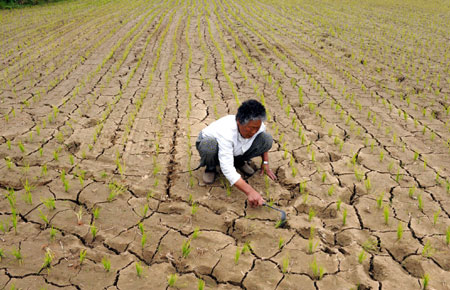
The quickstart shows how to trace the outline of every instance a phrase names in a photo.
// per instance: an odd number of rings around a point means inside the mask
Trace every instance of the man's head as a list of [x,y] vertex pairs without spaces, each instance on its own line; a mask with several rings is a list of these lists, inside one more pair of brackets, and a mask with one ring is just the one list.
[[262,123],[262,122],[266,120],[266,110],[262,104],[255,100],[247,100],[241,104],[236,115],[236,119],[238,126],[239,131],[241,135],[245,138],[250,138],[257,133]]

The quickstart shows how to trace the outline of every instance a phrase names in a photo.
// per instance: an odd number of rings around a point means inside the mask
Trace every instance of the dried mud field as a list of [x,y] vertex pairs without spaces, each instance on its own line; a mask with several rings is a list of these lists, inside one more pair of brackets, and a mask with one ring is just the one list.
[[[450,7],[445,1],[268,1],[214,0],[170,1],[82,0],[0,12],[0,289],[438,289],[450,289],[450,99]],[[235,114],[240,103],[251,98],[261,101],[268,110],[267,130],[274,138],[269,164],[279,178],[275,182],[257,174],[246,179],[267,201],[287,212],[287,226],[276,228],[279,212],[266,208],[249,208],[244,194],[229,186],[221,174],[211,186],[202,185],[202,170],[195,170],[200,160],[194,143],[201,129],[223,115]]]

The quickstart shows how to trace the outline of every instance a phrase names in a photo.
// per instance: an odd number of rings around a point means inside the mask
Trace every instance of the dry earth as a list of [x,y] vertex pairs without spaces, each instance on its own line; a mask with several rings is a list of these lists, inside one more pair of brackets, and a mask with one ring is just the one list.
[[[332,1],[82,1],[65,1],[55,5],[0,12],[1,53],[0,128],[0,289],[200,289],[202,279],[206,289],[441,289],[450,289],[450,253],[448,244],[450,219],[449,70],[450,8],[446,2]],[[279,213],[267,208],[250,209],[243,194],[227,185],[222,175],[211,187],[201,183],[201,170],[193,171],[200,159],[194,145],[199,131],[218,117],[235,113],[239,103],[252,97],[264,102],[270,116],[266,124],[275,141],[270,153],[270,165],[279,178],[274,182],[256,174],[247,181],[278,207],[287,212],[288,222],[286,228],[275,228]],[[191,251],[183,258],[183,244]],[[178,279],[169,287],[169,275]],[[106,261],[110,261],[110,271],[105,270]],[[87,254],[81,264],[80,254]]]

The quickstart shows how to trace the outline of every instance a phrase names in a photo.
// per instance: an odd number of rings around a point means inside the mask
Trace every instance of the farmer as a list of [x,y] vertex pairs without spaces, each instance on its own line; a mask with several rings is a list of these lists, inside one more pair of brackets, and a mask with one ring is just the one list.
[[256,171],[247,163],[254,157],[261,156],[262,160],[260,174],[266,173],[273,180],[277,179],[275,175],[269,167],[269,157],[268,152],[272,146],[273,140],[270,134],[265,132],[265,126],[263,122],[266,120],[266,111],[263,105],[255,100],[247,100],[241,104],[236,115],[229,115],[221,118],[215,121],[201,131],[196,142],[196,147],[201,157],[200,166],[207,166],[203,175],[203,180],[205,184],[210,184],[214,182],[216,171],[216,166],[220,165],[221,170],[230,183],[246,194],[250,206],[255,207],[260,206],[265,202],[260,194],[242,178],[236,169],[247,176],[251,176]]

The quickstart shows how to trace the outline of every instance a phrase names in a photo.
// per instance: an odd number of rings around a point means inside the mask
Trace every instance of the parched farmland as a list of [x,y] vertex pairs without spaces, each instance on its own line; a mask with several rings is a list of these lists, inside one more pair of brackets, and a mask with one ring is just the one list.
[[[450,289],[450,7],[446,1],[322,1],[304,0],[292,1],[194,0],[158,1],[82,0],[0,12],[0,289],[406,289]],[[202,185],[202,170],[195,170],[200,160],[194,143],[201,129],[224,115],[235,114],[240,103],[251,98],[261,101],[268,111],[267,129],[274,139],[269,162],[279,180],[256,174],[246,180],[275,206],[286,211],[288,223],[284,228],[276,228],[279,213],[268,208],[249,208],[244,194],[229,185],[221,174],[212,186]]]

